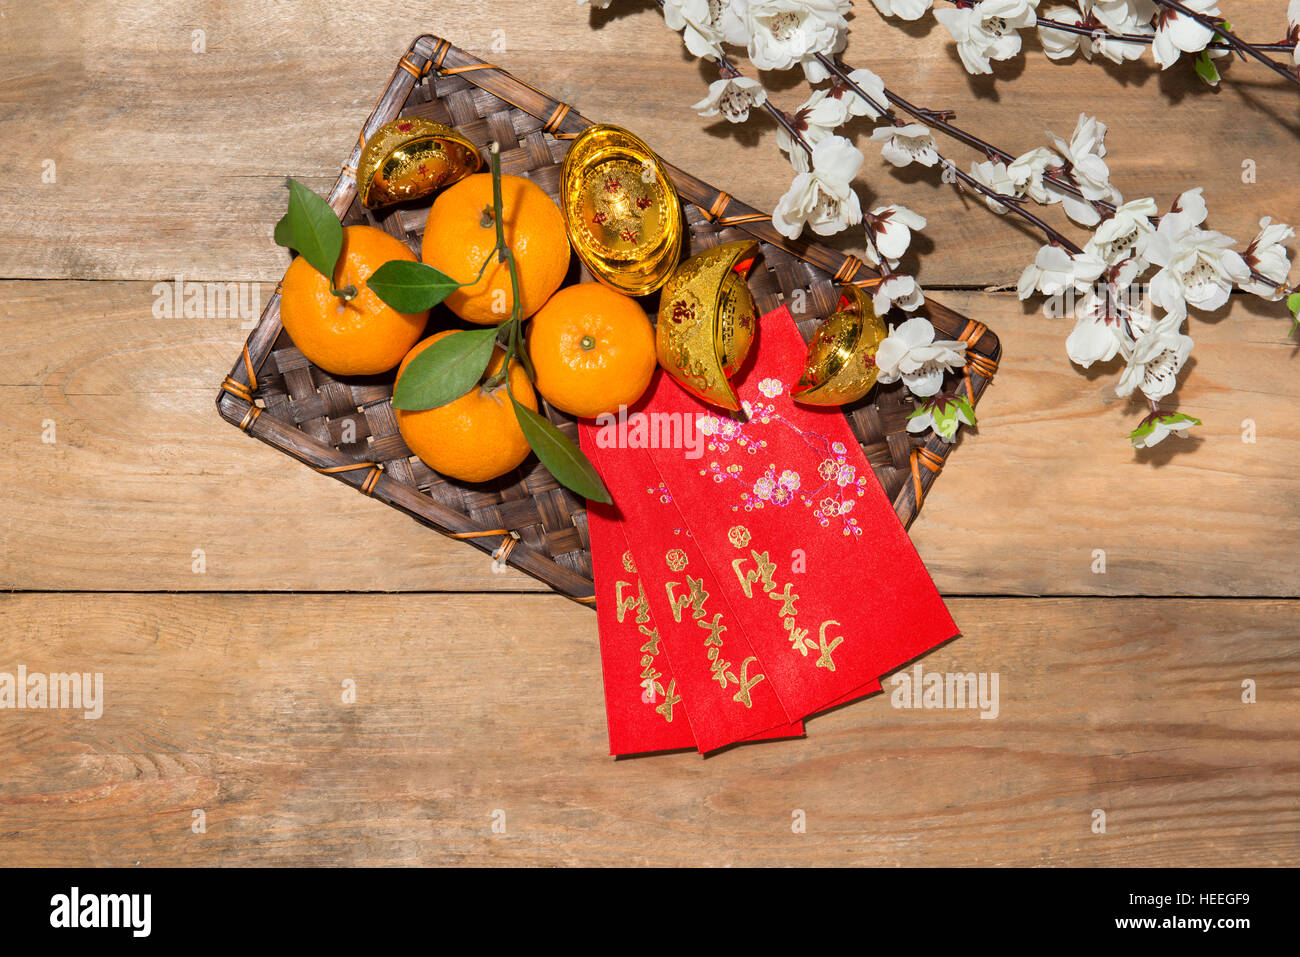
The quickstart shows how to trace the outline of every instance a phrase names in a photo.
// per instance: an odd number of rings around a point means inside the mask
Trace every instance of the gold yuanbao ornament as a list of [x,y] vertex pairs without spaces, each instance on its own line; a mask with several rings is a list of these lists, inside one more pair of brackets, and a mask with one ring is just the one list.
[[406,117],[391,121],[378,129],[365,144],[358,165],[358,194],[363,205],[372,209],[426,196],[479,170],[483,164],[482,157],[472,143],[450,126],[417,117]]
[[805,370],[791,392],[792,398],[806,404],[833,406],[849,404],[865,396],[875,383],[878,371],[875,358],[878,347],[888,334],[887,326],[876,313],[871,298],[862,287],[842,286],[837,311],[825,320],[810,343]]
[[573,140],[563,162],[561,172],[561,205],[571,246],[598,281],[628,295],[641,296],[660,288],[668,279],[680,258],[683,226],[680,198],[658,158],[643,141],[622,128],[606,125],[589,126]]
[[755,240],[747,240],[721,244],[702,252],[680,265],[662,289],[656,333],[657,354],[660,365],[690,393],[709,403],[734,411],[740,409],[740,402],[729,380],[745,361],[757,329],[757,318],[754,300],[745,279],[760,248]]

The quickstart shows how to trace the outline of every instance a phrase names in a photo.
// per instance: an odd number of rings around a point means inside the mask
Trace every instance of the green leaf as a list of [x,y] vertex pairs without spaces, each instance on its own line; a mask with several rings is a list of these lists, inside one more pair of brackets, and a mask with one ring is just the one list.
[[326,201],[297,181],[290,179],[288,208],[286,214],[276,225],[274,237],[277,244],[296,250],[306,261],[332,284],[334,269],[342,249],[343,237],[342,225],[334,211]]
[[417,313],[429,310],[462,285],[441,272],[422,263],[402,260],[394,260],[384,264],[371,275],[366,285],[391,308],[403,313]]
[[1140,441],[1155,431],[1155,422],[1148,420],[1130,432],[1129,437],[1130,442],[1135,446],[1142,444]]
[[1296,292],[1289,295],[1286,300],[1287,307],[1295,316],[1300,316],[1300,292]]
[[293,248],[293,240],[289,228],[289,218],[287,212],[276,224],[273,236],[276,244],[288,248]]
[[961,413],[964,417],[963,421],[973,426],[976,422],[976,417],[974,408],[967,397],[963,395],[959,395],[953,401],[957,408],[957,412]]
[[1217,87],[1220,79],[1220,74],[1211,59],[1208,50],[1202,50],[1193,63],[1196,74],[1209,85]]
[[611,503],[612,499],[594,467],[580,449],[546,418],[521,404],[511,396],[516,418],[529,444],[542,463],[559,482],[585,498],[604,503]]
[[436,408],[464,395],[477,386],[491,360],[495,345],[496,327],[456,332],[439,340],[419,353],[405,368],[396,383],[392,405],[397,409],[415,411]]

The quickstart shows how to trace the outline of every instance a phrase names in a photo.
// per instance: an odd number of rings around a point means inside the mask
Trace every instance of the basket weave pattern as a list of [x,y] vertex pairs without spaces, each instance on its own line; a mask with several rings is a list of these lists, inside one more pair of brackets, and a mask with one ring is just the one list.
[[[492,482],[471,485],[442,477],[412,455],[400,436],[391,404],[392,375],[339,379],[311,364],[282,331],[276,290],[217,397],[220,415],[246,432],[447,534],[464,540],[588,605],[595,602],[584,500],[565,489],[532,457],[517,471]],[[500,143],[502,172],[529,177],[558,201],[560,164],[571,139],[590,122],[565,105],[437,37],[423,36],[403,56],[328,199],[344,223],[376,225],[419,252],[429,201],[376,211],[366,210],[356,197],[356,165],[367,136],[398,115],[422,117],[454,126],[477,146]],[[798,326],[807,340],[837,304],[836,282],[873,283],[878,279],[862,261],[816,244],[790,241],[776,233],[768,217],[667,163],[665,167],[685,202],[684,258],[724,241],[757,238],[763,251],[748,280],[760,315],[791,301],[805,305]],[[901,383],[875,387],[865,399],[843,410],[876,474],[905,524],[909,525],[952,448],[935,435],[914,436],[905,427],[916,405]],[[930,300],[922,310],[941,336],[968,342],[968,366],[944,384],[947,389],[964,391],[976,403],[996,370],[1001,346],[988,328]],[[575,420],[543,403],[543,412],[576,443]],[[592,280],[575,256],[570,281]],[[653,317],[653,297],[644,303]]]

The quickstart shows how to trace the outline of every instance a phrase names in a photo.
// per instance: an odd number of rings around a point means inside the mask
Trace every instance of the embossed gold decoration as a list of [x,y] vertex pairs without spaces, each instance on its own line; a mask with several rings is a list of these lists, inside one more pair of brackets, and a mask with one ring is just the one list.
[[358,165],[357,179],[359,196],[366,207],[375,208],[420,198],[470,175],[483,166],[482,157],[472,143],[451,127],[418,117],[407,117],[394,120],[380,127],[365,144]]
[[742,525],[732,526],[728,533],[728,538],[731,544],[738,548],[743,548],[748,545],[751,539],[751,535],[748,529]]
[[683,227],[680,199],[658,158],[643,141],[622,128],[606,125],[589,126],[571,144],[561,168],[561,205],[570,241],[578,256],[599,281],[629,295],[640,296],[655,291],[668,280],[680,257]]
[[688,557],[684,551],[680,549],[673,549],[666,554],[666,560],[668,565],[674,572],[678,572],[684,569],[688,563]]
[[822,324],[810,344],[804,372],[791,391],[792,397],[799,402],[816,405],[837,406],[860,400],[875,384],[878,372],[875,360],[876,351],[888,332],[884,322],[875,312],[870,296],[860,287],[842,286],[838,310]]
[[740,409],[740,402],[729,380],[745,361],[758,326],[755,305],[745,278],[760,248],[754,239],[721,244],[696,255],[678,267],[662,291],[656,332],[658,361],[683,387],[700,399],[732,411]]

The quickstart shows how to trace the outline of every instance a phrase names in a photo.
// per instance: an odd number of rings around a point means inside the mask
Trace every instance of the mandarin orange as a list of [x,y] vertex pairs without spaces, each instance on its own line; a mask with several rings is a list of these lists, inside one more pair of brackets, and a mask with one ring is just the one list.
[[[504,384],[487,391],[481,383],[464,395],[440,407],[421,411],[395,410],[399,432],[409,448],[432,469],[446,476],[468,482],[486,482],[518,467],[528,456],[530,447],[520,428]],[[538,410],[535,393],[521,364],[512,360],[509,372],[510,390],[519,402],[533,411]],[[455,332],[447,329],[421,341],[402,360],[398,373],[399,379],[412,359],[435,342]],[[498,347],[483,380],[488,379],[500,371],[506,354]]]
[[657,363],[653,326],[636,300],[603,285],[590,282],[569,286],[555,294],[533,317],[527,330],[527,344],[536,375],[537,390],[554,406],[573,415],[590,418],[634,404],[646,390]]
[[[505,240],[515,257],[524,319],[536,312],[561,285],[570,264],[570,248],[563,217],[556,203],[536,184],[522,176],[502,175],[502,200]],[[471,282],[495,248],[497,239],[493,207],[492,175],[484,172],[467,177],[442,192],[430,208],[422,243],[421,260],[458,282]],[[479,324],[496,324],[511,318],[514,300],[508,264],[492,260],[479,280],[452,292],[444,302],[461,318]]]
[[400,259],[416,262],[416,257],[404,243],[378,228],[362,225],[344,227],[342,251],[334,270],[333,287],[339,291],[351,285],[357,294],[348,301],[331,293],[331,283],[299,255],[291,262],[281,285],[280,320],[296,347],[311,361],[329,373],[342,376],[378,374],[388,371],[398,364],[422,334],[429,312],[402,314],[388,306],[367,285],[367,280],[385,262]]

